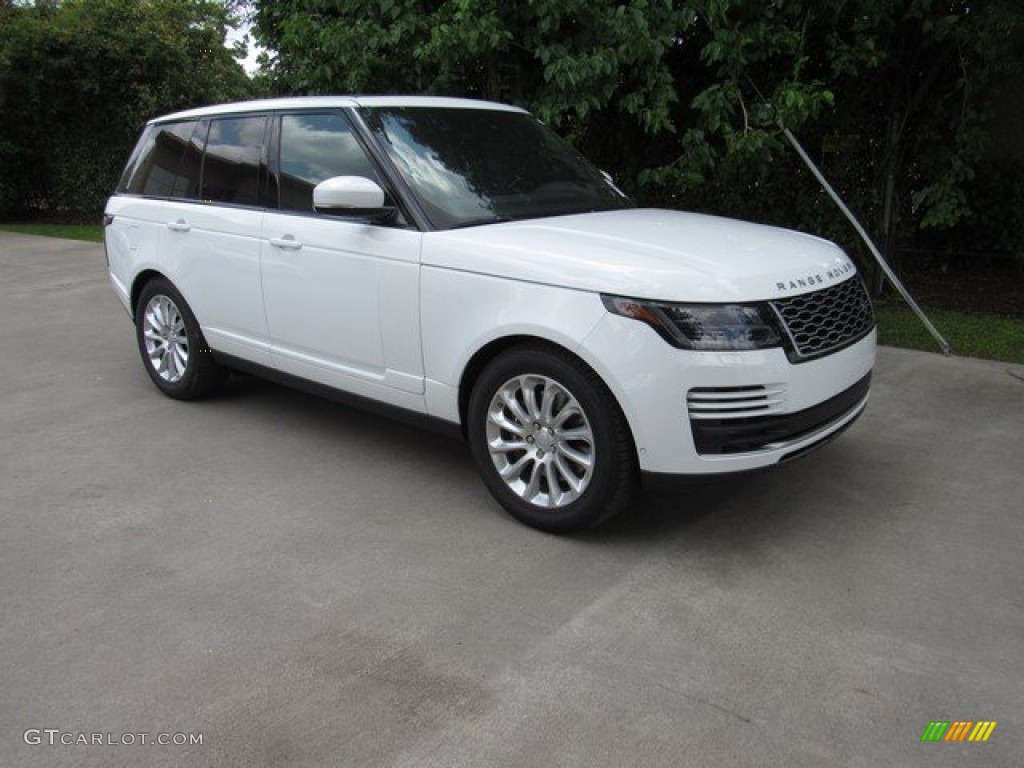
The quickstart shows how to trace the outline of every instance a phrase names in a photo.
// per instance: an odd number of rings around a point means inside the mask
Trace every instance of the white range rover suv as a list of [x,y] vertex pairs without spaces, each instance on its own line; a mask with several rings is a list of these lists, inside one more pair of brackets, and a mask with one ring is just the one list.
[[537,120],[519,108],[471,100],[392,96],[291,98],[222,105],[169,115],[149,122],[105,211],[105,243],[112,286],[134,320],[143,364],[156,386],[171,398],[190,399],[209,394],[234,369],[419,416],[462,432],[490,492],[511,514],[528,525],[556,533],[580,529],[623,508],[643,473],[702,474],[747,470],[783,462],[827,441],[860,415],[868,398],[876,341],[871,303],[853,265],[836,245],[806,234],[703,215],[638,208],[608,178]]

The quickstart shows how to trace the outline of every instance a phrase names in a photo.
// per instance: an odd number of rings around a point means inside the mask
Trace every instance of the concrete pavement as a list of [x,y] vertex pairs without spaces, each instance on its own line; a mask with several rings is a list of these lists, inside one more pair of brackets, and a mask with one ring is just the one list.
[[[100,246],[0,233],[0,692],[0,766],[785,766],[1011,766],[1024,752],[1024,368],[883,348],[866,416],[835,443],[796,463],[764,473],[645,493],[630,514],[580,538],[552,538],[507,518],[483,489],[463,444],[251,378],[235,378],[225,395],[196,405],[170,401],[151,385],[137,356],[131,324],[108,286]],[[997,720],[987,744],[919,742],[932,720]],[[121,742],[124,734],[202,734],[202,745],[64,745],[59,739],[97,733]],[[28,729],[40,730],[41,744],[26,744]]]

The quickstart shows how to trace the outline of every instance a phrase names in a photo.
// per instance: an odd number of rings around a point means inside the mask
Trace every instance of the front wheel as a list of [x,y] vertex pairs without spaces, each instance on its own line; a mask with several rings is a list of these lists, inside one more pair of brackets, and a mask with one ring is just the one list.
[[558,348],[515,347],[489,363],[475,384],[468,406],[467,425],[472,453],[489,491],[516,518],[527,525],[550,532],[566,533],[583,529],[624,509],[636,484],[637,470],[632,438],[620,408],[600,378],[580,360]]
[[177,399],[188,400],[204,397],[218,388],[227,377],[227,371],[215,363],[197,322],[188,305],[171,283],[163,278],[154,278],[145,285],[140,293],[135,313],[137,340],[142,360],[151,379],[164,394]]

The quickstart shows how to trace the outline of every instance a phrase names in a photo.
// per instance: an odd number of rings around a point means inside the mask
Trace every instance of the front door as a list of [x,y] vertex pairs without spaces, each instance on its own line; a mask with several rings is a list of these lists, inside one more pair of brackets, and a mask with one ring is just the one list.
[[419,262],[421,233],[398,225],[375,224],[318,214],[312,208],[312,187],[331,176],[361,176],[382,181],[356,138],[346,117],[340,112],[282,114],[279,125],[278,208],[265,214],[261,247],[261,270],[266,314],[274,365],[284,372],[358,394],[422,411],[423,371],[419,321]]

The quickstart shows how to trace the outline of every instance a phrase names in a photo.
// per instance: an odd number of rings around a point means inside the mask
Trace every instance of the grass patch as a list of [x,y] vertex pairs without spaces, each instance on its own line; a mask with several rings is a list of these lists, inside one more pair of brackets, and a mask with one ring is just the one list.
[[[926,310],[928,317],[951,345],[956,355],[1024,364],[1024,320],[983,314],[971,314],[948,310]],[[885,302],[876,307],[880,343],[892,346],[938,352],[939,346],[913,312],[904,305]]]
[[72,225],[50,224],[0,224],[0,231],[6,231],[24,234],[59,238],[99,243],[103,240],[102,225]]

